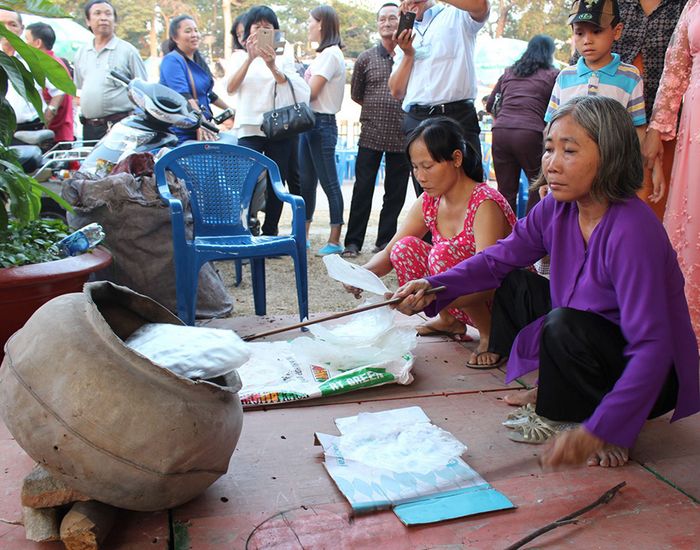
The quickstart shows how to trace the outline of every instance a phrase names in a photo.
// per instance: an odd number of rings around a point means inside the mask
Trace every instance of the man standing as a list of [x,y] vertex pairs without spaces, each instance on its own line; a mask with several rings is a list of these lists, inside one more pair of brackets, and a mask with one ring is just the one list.
[[[56,142],[74,141],[74,132],[73,128],[74,120],[72,97],[64,93],[47,81],[46,86],[42,91],[42,97],[46,105],[44,116],[47,128],[54,132]],[[51,26],[42,22],[37,22],[27,26],[25,32],[25,39],[28,44],[38,49],[55,60],[69,72],[63,61],[55,55],[52,49],[56,39],[55,33]]]
[[[17,92],[12,84],[8,83],[7,90],[5,98],[14,111],[17,124],[16,131],[23,131],[38,130],[43,128],[43,124],[34,106]],[[11,32],[19,37],[23,31],[23,25],[21,17],[19,13],[8,10],[0,10],[0,20],[6,27]],[[4,38],[0,38],[0,47],[5,54],[11,57],[16,57],[20,59],[16,51],[9,41]],[[21,143],[13,140],[13,144],[17,144]]]
[[[402,108],[406,112],[403,129],[407,135],[422,121],[431,117],[444,115],[454,119],[462,128],[466,141],[472,145],[479,155],[481,150],[479,137],[480,129],[474,104],[477,93],[477,83],[474,64],[474,52],[477,32],[482,28],[489,14],[490,9],[489,0],[446,0],[446,4],[436,4],[434,0],[404,0],[400,7],[403,12],[411,11],[417,14],[413,34],[406,30],[397,39],[399,47],[389,85],[393,96],[403,101]],[[421,190],[414,180],[417,195]]]
[[95,36],[93,44],[84,46],[78,51],[74,63],[74,79],[79,92],[80,120],[83,125],[83,140],[99,140],[105,135],[112,124],[129,115],[133,109],[124,85],[110,77],[110,71],[115,70],[123,74],[130,79],[136,78],[147,79],[147,73],[144,64],[135,48],[115,35],[117,12],[108,0],[90,0],[85,7],[85,14],[88,27]]
[[385,174],[383,203],[380,215],[378,233],[373,252],[381,251],[395,234],[398,216],[404,204],[409,172],[409,167],[404,148],[404,141],[401,126],[403,118],[400,102],[391,95],[388,86],[395,46],[394,35],[398,27],[399,11],[397,4],[387,3],[382,6],[377,15],[378,30],[381,41],[378,45],[360,54],[354,66],[351,87],[351,98],[362,106],[360,120],[362,124],[355,167],[356,173],[343,257],[357,257],[362,249],[371,209],[375,184],[382,157],[385,156]]

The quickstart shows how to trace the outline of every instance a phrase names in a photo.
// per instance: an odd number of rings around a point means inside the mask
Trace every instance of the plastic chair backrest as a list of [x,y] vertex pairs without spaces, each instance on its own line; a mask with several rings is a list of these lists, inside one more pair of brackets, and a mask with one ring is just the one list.
[[241,146],[209,142],[183,145],[174,149],[162,157],[156,164],[156,174],[169,171],[184,182],[189,192],[195,233],[199,236],[248,234],[247,219],[251,198],[260,173],[266,168],[273,178],[279,179],[279,171],[274,162],[253,150]]

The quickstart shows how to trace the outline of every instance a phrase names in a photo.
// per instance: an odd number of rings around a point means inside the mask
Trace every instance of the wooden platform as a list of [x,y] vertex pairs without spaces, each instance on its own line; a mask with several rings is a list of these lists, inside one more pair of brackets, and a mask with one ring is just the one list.
[[[105,548],[118,549],[303,549],[411,549],[504,548],[535,529],[588,504],[622,480],[628,484],[612,502],[585,515],[578,523],[558,528],[531,543],[528,548],[571,548],[700,549],[700,415],[670,425],[665,418],[647,423],[628,466],[616,469],[588,468],[543,473],[536,464],[537,447],[511,442],[501,422],[510,410],[501,398],[534,383],[534,375],[506,387],[502,370],[476,371],[464,367],[474,343],[464,344],[443,337],[420,338],[416,351],[415,382],[409,386],[392,385],[326,399],[246,411],[242,434],[227,473],[200,497],[172,511],[151,514],[123,513]],[[322,451],[313,442],[313,432],[337,433],[333,419],[366,411],[372,412],[412,405],[420,405],[435,424],[449,431],[469,447],[463,458],[518,506],[515,510],[493,513],[420,527],[405,527],[390,511],[352,518],[351,509],[322,466]],[[0,549],[59,549],[60,543],[36,544],[25,541],[23,527],[5,523],[20,519],[19,488],[32,463],[3,428],[0,432],[0,519]],[[294,316],[273,318],[237,318],[209,322],[208,326],[233,328],[242,335],[295,322]],[[402,323],[415,324],[419,318],[403,318]]]

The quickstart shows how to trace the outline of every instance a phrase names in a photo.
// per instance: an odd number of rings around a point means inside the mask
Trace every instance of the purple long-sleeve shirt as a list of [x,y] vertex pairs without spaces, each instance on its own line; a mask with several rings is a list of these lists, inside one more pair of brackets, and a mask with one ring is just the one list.
[[[698,347],[692,328],[684,292],[684,281],[674,252],[663,227],[649,208],[637,197],[611,205],[592,233],[587,248],[579,226],[577,203],[557,202],[550,194],[515,226],[510,236],[445,272],[428,278],[431,285],[447,287],[425,311],[432,316],[460,296],[497,287],[511,270],[530,265],[543,256],[550,254],[550,289],[553,308],[567,307],[596,313],[619,325],[628,343],[624,352],[629,361],[621,377],[584,424],[589,431],[607,442],[628,448],[632,447],[657,398],[671,368],[675,366],[680,386],[673,421],[700,411],[700,393]],[[539,367],[539,345],[543,316],[523,329],[514,342],[507,368],[507,382]]]

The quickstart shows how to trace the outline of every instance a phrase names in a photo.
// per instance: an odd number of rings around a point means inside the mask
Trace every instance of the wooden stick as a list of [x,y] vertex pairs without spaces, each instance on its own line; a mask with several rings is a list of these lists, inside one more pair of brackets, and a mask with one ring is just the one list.
[[608,503],[616,494],[620,489],[626,486],[626,482],[622,482],[614,487],[607,491],[593,503],[551,523],[537,530],[508,547],[504,550],[517,550],[534,539],[560,526],[569,524],[575,522],[575,518],[591,510],[599,505]]
[[[288,326],[250,335],[243,337],[243,341],[251,341],[260,338],[292,330],[318,323],[332,320],[359,313],[385,306],[395,304],[401,302],[404,298],[395,298],[385,301],[329,315],[312,320],[308,320]],[[434,294],[442,291],[447,287],[439,286],[425,291],[425,295]]]

